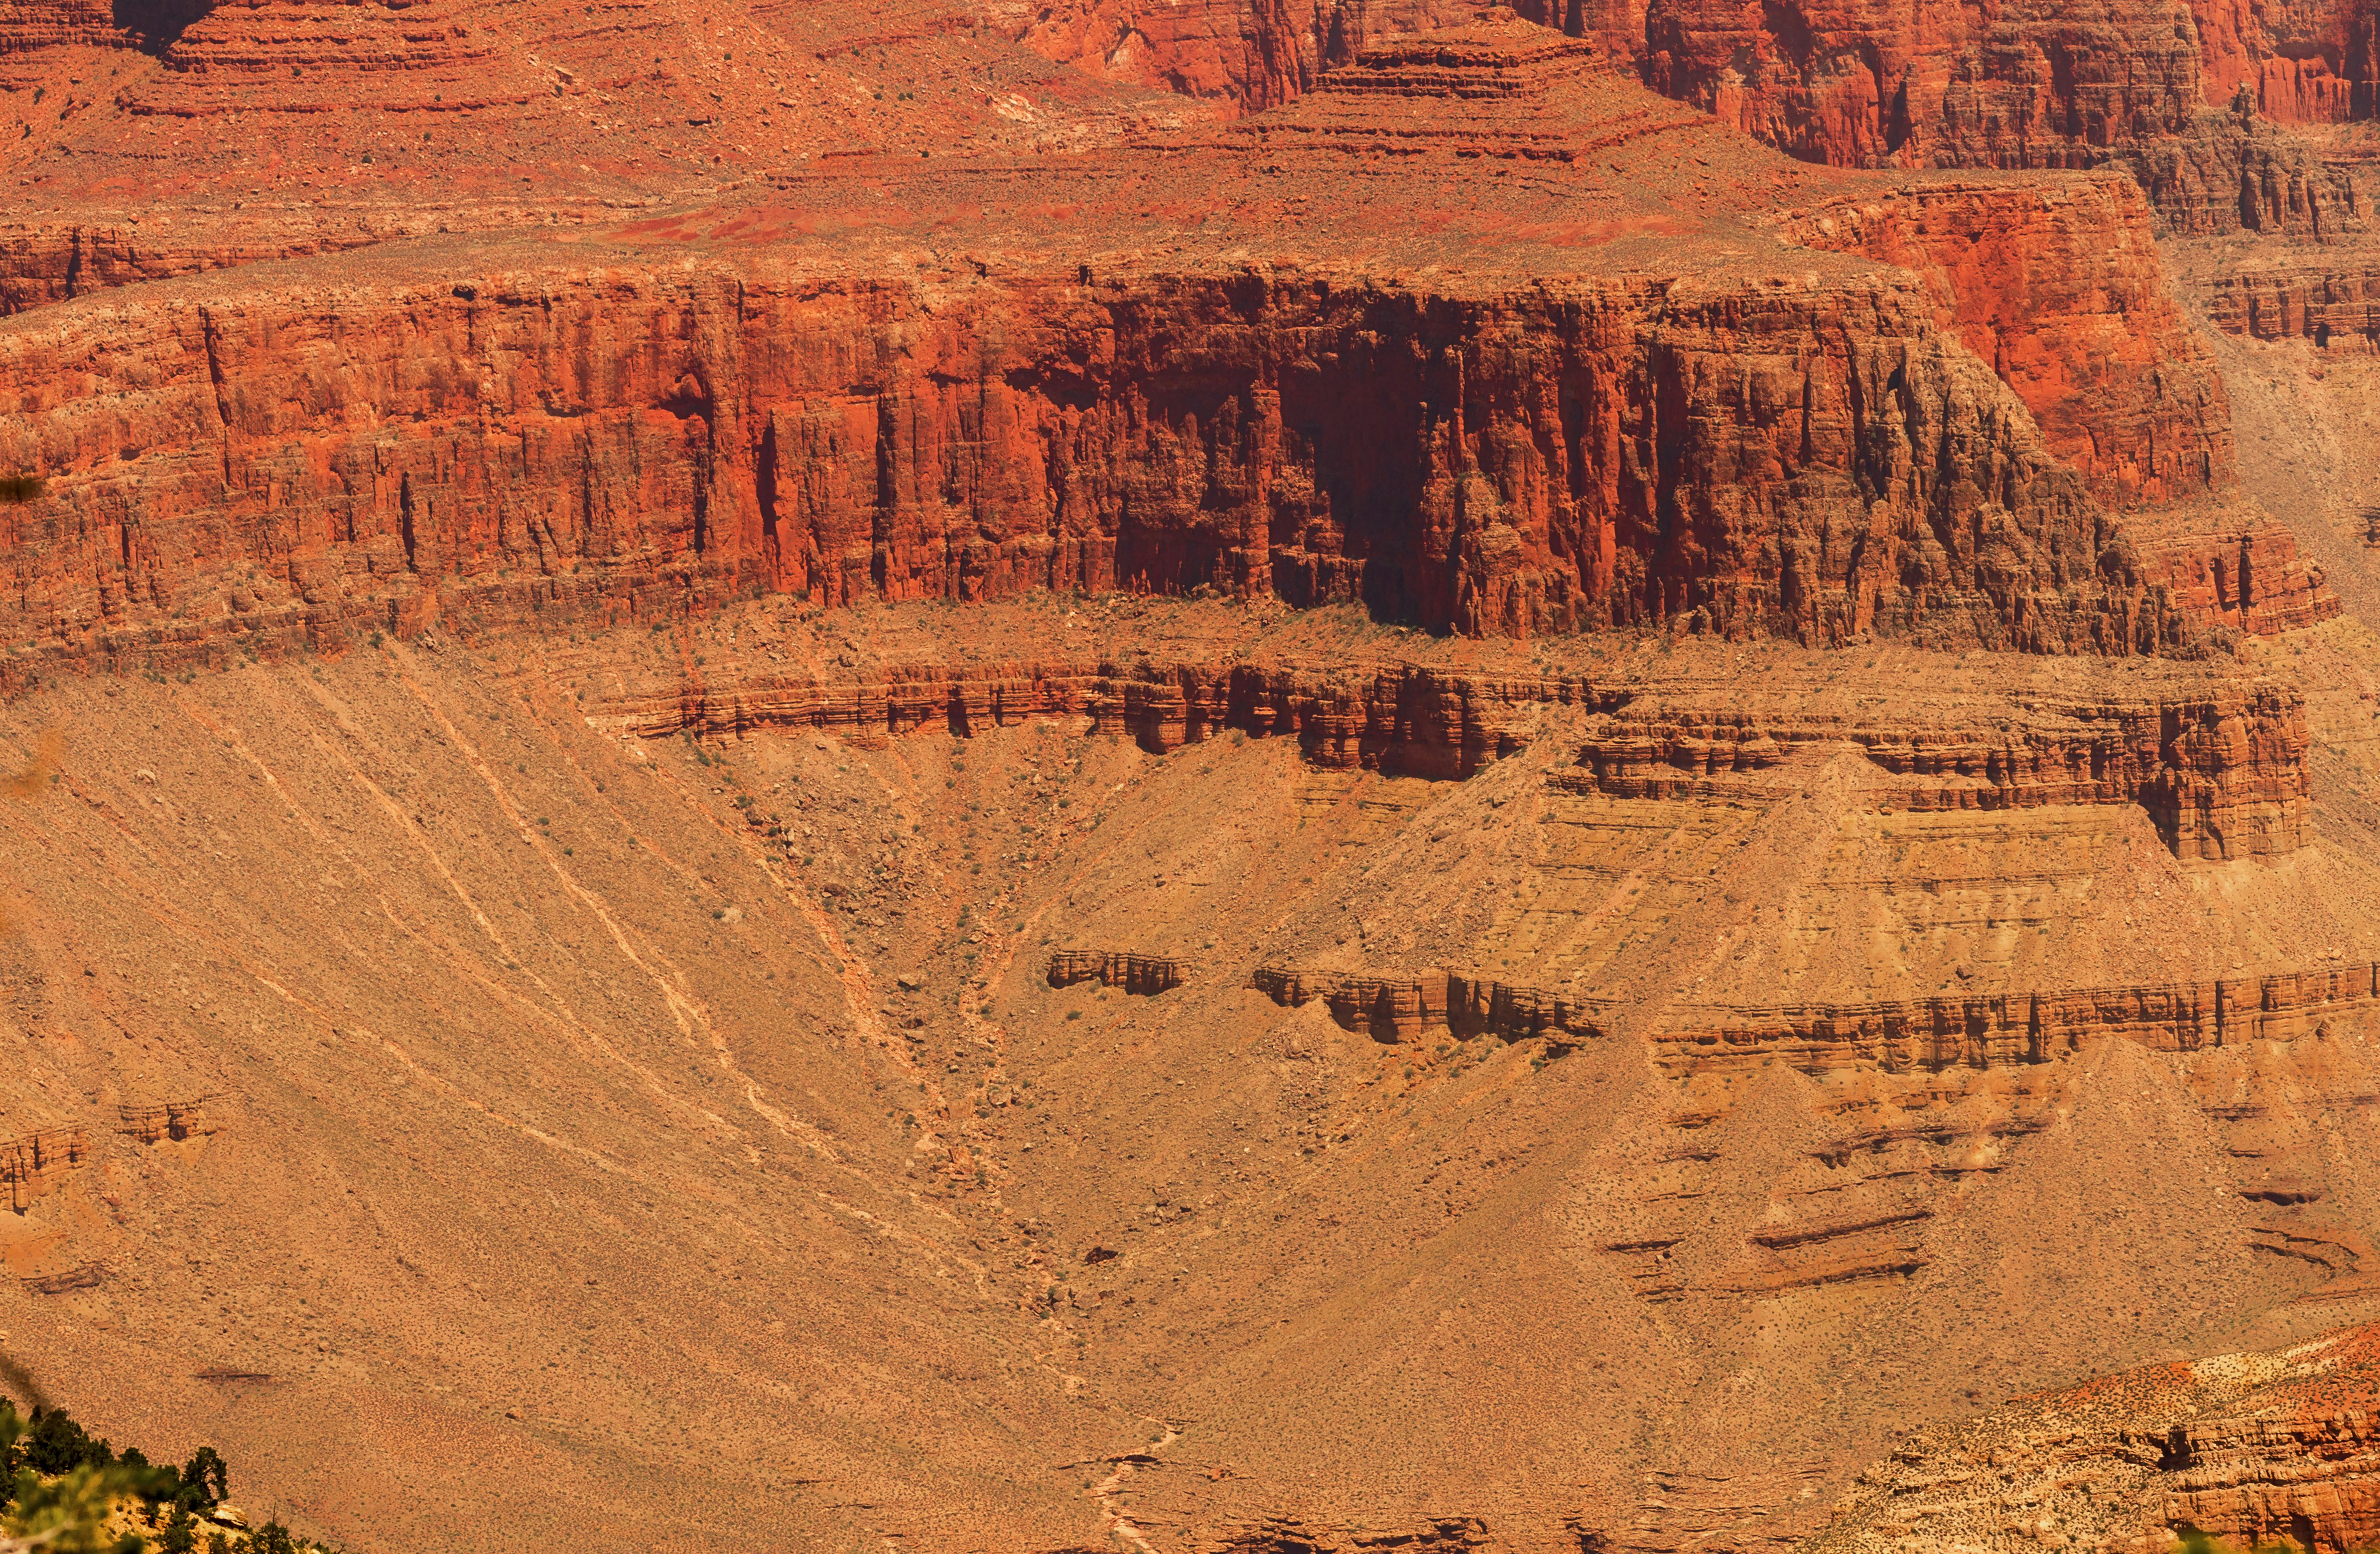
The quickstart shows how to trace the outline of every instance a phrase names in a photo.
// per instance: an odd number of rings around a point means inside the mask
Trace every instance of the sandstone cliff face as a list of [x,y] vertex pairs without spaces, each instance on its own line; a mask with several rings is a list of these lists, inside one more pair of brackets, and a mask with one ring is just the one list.
[[1101,735],[1129,738],[1157,755],[1230,732],[1295,739],[1306,759],[1322,768],[1463,779],[1524,746],[1525,715],[1532,707],[1613,705],[1626,698],[1572,677],[1511,678],[1451,674],[1409,665],[1346,666],[1331,674],[1253,664],[1038,662],[969,666],[923,665],[855,677],[723,675],[714,684],[690,676],[674,696],[615,698],[591,714],[599,725],[644,739],[674,735],[734,735],[763,728],[816,730],[869,747],[919,729],[944,729],[965,737],[1041,718],[1083,717]]
[[2217,328],[2265,341],[2303,340],[2320,348],[2364,354],[2380,347],[2380,262],[2354,255],[2309,250],[2223,270],[2210,279],[2209,312]]
[[[2260,631],[2319,617],[2325,602],[2283,537],[2119,533],[2102,505],[2165,504],[2224,488],[2231,456],[2222,395],[2159,285],[2143,206],[2116,179],[2053,189],[1919,188],[1803,212],[1787,235],[1909,268],[1923,285],[1839,268],[1790,280],[1601,278],[1499,291],[1206,272],[1178,279],[984,275],[962,303],[918,277],[786,282],[744,263],[686,275],[590,270],[363,288],[333,301],[262,288],[51,319],[10,339],[25,385],[0,455],[58,477],[18,570],[23,637],[135,659],[223,637],[408,629],[446,612],[468,628],[550,610],[650,614],[759,589],[825,600],[998,597],[1034,588],[1218,589],[1307,604],[1344,601],[1461,633],[1510,635],[1658,624],[1836,643],[1867,632],[2030,650],[2162,651],[2217,622]],[[1484,123],[1511,155],[1542,160],[1711,127],[1621,84],[1582,94],[1595,50],[1510,19],[1406,56],[1382,45],[1220,155],[1240,159],[1396,149]],[[347,73],[415,70],[406,36],[480,47],[475,11],[383,17],[266,6],[138,34],[184,78],[237,75],[302,43]],[[59,227],[24,234],[7,258],[5,306],[22,309],[251,258],[199,237]],[[334,249],[370,233],[257,235],[258,252]],[[1362,26],[1419,25],[1421,15],[1363,10]],[[103,319],[139,334],[128,351],[103,342]],[[2232,570],[2257,551],[2254,597]]]
[[431,222],[386,216],[345,228],[311,225],[276,230],[261,220],[237,237],[216,230],[186,237],[129,224],[37,225],[0,231],[0,318],[114,287],[236,268],[244,264],[334,253],[431,228]]
[[1039,0],[1031,6],[1007,12],[1007,27],[1027,48],[1106,79],[1153,87],[1248,113],[1274,107],[1313,90],[1320,72],[1351,60],[1366,43],[1390,34],[1426,30],[1466,20],[1480,8],[1475,0],[1330,0],[1309,6],[1271,0]]
[[[1980,7],[1908,1],[1783,0],[1755,8],[1712,0],[1531,0],[1513,8],[1539,23],[1594,40],[1603,56],[1666,95],[1692,103],[1798,158],[1840,165],[2037,168],[2120,167],[2138,177],[2163,219],[2177,231],[2332,234],[2362,227],[2366,216],[2351,177],[2276,127],[2372,119],[2380,34],[2362,0],[2258,8],[2202,0],[2114,0],[2082,7],[2039,0],[1999,0]],[[1114,0],[1080,0],[1023,33],[1028,44],[1069,62],[1098,61],[1135,80],[1263,109],[1316,88],[1319,71],[1353,57],[1350,43],[1446,22],[1467,6],[1339,2],[1305,16],[1268,0],[1225,0],[1159,9]]]
[[1831,749],[1856,748],[1875,770],[1864,801],[1876,809],[2007,811],[2053,805],[2139,805],[2182,859],[2221,860],[2291,853],[2308,841],[2309,745],[2301,698],[2270,686],[2126,702],[2030,702],[2019,722],[2001,713],[1960,723],[1913,724],[1907,713],[1870,722],[1669,706],[1624,685],[1597,685],[1581,678],[1456,674],[1404,664],[1315,669],[1260,664],[1143,662],[1133,664],[1048,662],[917,665],[846,678],[689,671],[673,694],[613,698],[589,713],[601,726],[639,737],[735,735],[763,728],[816,730],[870,746],[923,728],[969,735],[1040,718],[1087,717],[1092,729],[1161,754],[1230,732],[1296,739],[1305,759],[1319,767],[1462,780],[1525,747],[1535,709],[1565,708],[1586,713],[1590,732],[1572,766],[1556,768],[1547,779],[1555,788],[1629,798],[1763,802],[1801,783],[1791,763]]
[[1169,957],[1142,955],[1125,952],[1074,951],[1061,951],[1050,956],[1045,974],[1047,982],[1055,989],[1093,981],[1134,994],[1151,997],[1180,986],[1184,978],[1184,968],[1180,961]]
[[[2082,7],[2026,1],[1965,9],[1916,3],[1872,6],[1793,2],[1749,11],[1695,0],[1656,0],[1648,14],[1640,68],[1655,89],[1700,105],[1801,157],[1843,164],[2025,168],[2123,166],[2140,179],[2162,216],[2178,230],[2333,233],[2364,221],[2352,181],[2252,115],[2290,122],[2371,116],[2368,55],[2370,24],[2336,2],[2325,28],[2339,39],[2331,55],[2306,52],[2289,21],[2237,7],[2129,1]],[[2243,48],[2261,52],[2257,78],[2281,109],[2248,103],[2232,112]]]
[[2168,501],[2228,483],[2234,461],[2228,407],[2215,366],[2196,342],[2163,280],[2146,203],[2131,179],[2111,176],[2051,185],[1925,185],[1881,199],[1841,201],[1788,223],[1790,237],[1809,246],[1858,252],[1910,270],[1924,278],[1942,322],[2018,393],[2039,422],[2050,449],[2115,503]]
[[1095,286],[1020,279],[984,286],[955,309],[896,282],[780,283],[716,270],[687,276],[615,271],[300,295],[255,287],[185,302],[161,296],[44,310],[0,334],[9,388],[0,460],[53,477],[48,504],[13,511],[17,582],[6,628],[22,639],[99,634],[132,651],[299,607],[330,630],[411,629],[459,587],[489,612],[679,609],[756,588],[824,599],[996,598],[1039,587],[1274,593],[1298,605],[1346,600],[1459,632],[1510,635],[1662,622],[1830,643],[1866,631],[2032,650],[2153,651],[2180,644],[2190,629],[2081,480],[2048,455],[2022,403],[1934,324],[1927,297],[1892,279],[1741,286],[1593,281],[1468,300],[1249,275]]
[[1876,6],[1803,0],[1750,10],[1697,0],[1656,0],[1648,14],[1642,55],[1644,79],[1664,93],[1702,103],[1749,131],[1806,159],[1867,165],[1889,163],[2017,166],[2078,165],[2076,149],[2180,129],[2197,106],[2194,54],[2179,5],[2126,1],[2081,8],[2020,1],[1974,8],[1940,6],[1915,0]]
[[[1671,1011],[1642,1031],[1658,1062],[1679,1076],[1738,1071],[1779,1059],[1810,1074],[1859,1070],[1896,1073],[1997,1068],[2049,1062],[2109,1036],[2155,1050],[2172,1052],[2312,1037],[2330,1021],[2363,1023],[2380,1009],[2380,966],[2359,966],[2206,981],[2037,990],[1843,1004],[1728,1006]],[[1255,969],[1250,984],[1283,1007],[1322,1002],[1341,1026],[1385,1042],[1418,1042],[1439,1031],[1460,1039],[1548,1040],[1559,1048],[1609,1038],[1624,1007],[1618,1001],[1576,989],[1545,989],[1454,972],[1370,976],[1269,965]]]
[[2190,9],[2200,44],[2203,97],[2210,103],[2227,104],[2240,97],[2262,116],[2286,125],[2333,124],[2374,117],[2376,87],[2380,87],[2380,19],[2366,0],[2302,0],[2278,5],[2242,5],[2234,0],[2194,0]]

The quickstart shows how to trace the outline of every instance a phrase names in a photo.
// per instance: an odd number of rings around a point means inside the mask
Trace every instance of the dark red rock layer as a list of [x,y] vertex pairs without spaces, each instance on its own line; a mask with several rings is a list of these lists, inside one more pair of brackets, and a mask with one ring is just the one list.
[[1840,200],[1787,223],[1789,236],[1812,247],[1856,252],[1907,269],[1924,278],[1941,322],[2016,391],[2034,415],[2053,453],[2083,474],[2105,499],[2125,504],[2184,498],[2231,482],[2234,461],[2229,409],[2218,374],[2164,285],[2147,204],[2131,178],[2107,176],[2055,183],[1918,184],[1881,198]]
[[[1519,14],[1596,42],[1598,54],[1667,95],[1696,105],[1795,156],[1840,165],[2032,168],[2121,167],[2135,174],[2170,225],[2188,232],[2277,231],[2330,235],[2365,223],[2353,179],[2280,127],[2373,119],[2380,69],[2380,33],[2362,0],[2323,0],[2289,7],[2242,7],[2196,0],[2186,14],[2133,0],[2082,8],[2047,0],[1998,0],[1978,6],[1780,0],[1755,7],[1722,0],[1522,0]],[[1194,6],[1157,6],[1139,0],[1074,0],[1041,6],[1043,21],[1022,35],[1050,55],[1252,109],[1273,106],[1320,84],[1319,69],[1352,59],[1354,43],[1447,22],[1451,6],[1337,0],[1305,12],[1267,0],[1206,0]]]
[[1475,0],[1329,0],[1304,6],[1272,0],[1038,0],[1009,25],[1022,42],[1038,52],[1105,79],[1165,90],[1213,103],[1229,112],[1257,112],[1286,103],[1313,89],[1321,72],[1350,61],[1368,42],[1400,32],[1422,30],[1466,20],[1480,8]]
[[2030,416],[1902,283],[1697,286],[1587,281],[1469,301],[1255,275],[1104,285],[1023,280],[984,286],[966,310],[928,309],[908,285],[634,271],[294,296],[263,291],[46,310],[1,336],[0,461],[50,476],[48,503],[11,511],[15,585],[0,629],[21,642],[143,628],[165,641],[184,620],[238,636],[253,615],[298,600],[338,630],[412,629],[459,587],[476,615],[686,607],[757,589],[825,600],[1001,597],[1041,587],[1275,594],[1299,605],[1361,600],[1381,613],[1468,633],[1508,636],[1659,623],[1831,643],[1867,631],[1944,644],[2120,654],[2180,647],[2193,630],[2077,478],[2043,449]]

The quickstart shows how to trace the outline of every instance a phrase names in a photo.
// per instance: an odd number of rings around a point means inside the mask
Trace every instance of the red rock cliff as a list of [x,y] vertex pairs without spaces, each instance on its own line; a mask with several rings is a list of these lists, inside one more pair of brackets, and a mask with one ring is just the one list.
[[1365,44],[1387,34],[1427,30],[1467,19],[1480,8],[1475,0],[1329,0],[1306,6],[1278,0],[1040,0],[1010,28],[1028,48],[1106,79],[1170,91],[1238,112],[1273,108],[1314,89],[1319,72],[1351,60]]
[[[1840,164],[2028,169],[2119,166],[2138,176],[2165,221],[2185,232],[2278,231],[2328,235],[2364,224],[2354,183],[2301,141],[2272,127],[2373,118],[2380,34],[2363,0],[2252,7],[2215,0],[2114,0],[2082,7],[2044,0],[1995,0],[1979,7],[1915,0],[1778,0],[1755,7],[1722,0],[1526,0],[1519,14],[1596,42],[1602,55],[1666,95],[1694,104],[1801,159]],[[1127,79],[1263,109],[1314,88],[1319,71],[1353,56],[1352,42],[1446,22],[1460,6],[1337,0],[1306,15],[1268,0],[1213,0],[1190,7],[1074,0],[1024,37],[1054,57],[1129,72]]]
[[825,598],[987,598],[1044,586],[1274,592],[1298,604],[1348,599],[1461,632],[1514,635],[1687,618],[1708,629],[1834,641],[1864,630],[2002,647],[2137,652],[2180,642],[2187,628],[2080,480],[2049,456],[2022,406],[1935,324],[1920,290],[1888,279],[1738,285],[1591,282],[1465,299],[1247,275],[1101,285],[1021,280],[981,287],[964,309],[936,308],[898,283],[794,284],[716,272],[680,275],[601,272],[512,281],[90,300],[21,318],[1,336],[0,459],[53,476],[49,503],[12,512],[10,630],[20,639],[103,631],[167,634],[298,605],[354,630],[420,621],[443,587],[474,589],[495,610],[634,608],[760,588]]
[[1794,237],[1812,246],[1864,253],[1923,276],[1943,322],[2016,391],[2038,419],[2050,448],[2113,502],[2167,501],[2229,484],[2234,465],[2229,410],[2218,374],[2175,304],[2162,274],[2148,208],[2131,178],[2107,176],[2047,184],[1925,185],[1887,197],[1841,200],[1789,224]]

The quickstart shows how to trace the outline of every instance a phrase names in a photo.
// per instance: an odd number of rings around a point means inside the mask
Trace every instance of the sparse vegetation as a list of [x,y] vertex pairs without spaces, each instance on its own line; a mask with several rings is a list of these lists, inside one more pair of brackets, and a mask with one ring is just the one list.
[[[2,1554],[136,1554],[151,1541],[140,1533],[110,1529],[131,1516],[156,1532],[155,1546],[165,1554],[196,1554],[201,1520],[225,1503],[229,1490],[229,1468],[215,1448],[201,1445],[181,1468],[153,1465],[137,1447],[116,1453],[108,1439],[92,1436],[65,1410],[35,1407],[29,1420],[0,1399],[0,1548]],[[220,1530],[208,1530],[203,1547],[212,1554],[307,1554],[322,1547],[298,1538],[276,1521],[234,1537]]]

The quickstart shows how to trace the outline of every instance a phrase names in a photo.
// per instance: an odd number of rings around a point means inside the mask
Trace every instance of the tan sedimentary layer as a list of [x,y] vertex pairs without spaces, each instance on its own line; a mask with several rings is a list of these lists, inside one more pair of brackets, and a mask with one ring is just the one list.
[[1653,798],[1779,796],[1791,785],[1780,769],[1800,751],[1855,745],[1879,773],[1867,801],[1876,808],[2010,810],[2053,804],[2139,804],[2179,856],[2215,859],[2287,853],[2305,844],[2310,786],[2302,699],[2276,686],[2255,686],[2135,701],[2027,702],[2024,719],[1932,725],[1639,705],[1639,691],[1574,676],[1474,676],[1403,663],[1318,669],[1261,664],[1135,662],[903,665],[845,678],[727,673],[711,681],[695,665],[668,691],[613,696],[590,712],[598,725],[638,736],[734,735],[759,728],[810,729],[869,743],[930,726],[964,735],[1042,717],[1088,717],[1094,728],[1159,754],[1227,732],[1294,738],[1317,766],[1464,778],[1526,744],[1526,709],[1577,708],[1596,718],[1572,768],[1556,770],[1548,781],[1571,791]]
[[[2380,1005],[2380,965],[2357,965],[2262,976],[2114,987],[1957,995],[1857,1003],[1722,1007],[1678,1012],[1650,1032],[1658,1061],[1679,1072],[1696,1072],[1781,1058],[1805,1070],[1987,1068],[2046,1062],[2108,1035],[2156,1050],[2180,1051],[2313,1035],[2332,1018],[2369,1018]],[[1285,1007],[1321,1000],[1342,1025],[1388,1041],[1414,1041],[1431,1029],[1517,1040],[1543,1038],[1563,1045],[1605,1038],[1617,1000],[1433,971],[1407,977],[1379,977],[1267,966],[1253,972],[1251,984]]]
[[1061,663],[903,666],[835,682],[807,676],[729,678],[712,686],[691,675],[671,694],[613,698],[591,714],[599,725],[638,736],[732,735],[759,728],[807,728],[868,743],[925,728],[946,729],[964,736],[1042,717],[1087,717],[1096,732],[1132,738],[1155,754],[1231,731],[1295,738],[1314,764],[1461,778],[1522,747],[1519,710],[1538,705],[1588,705],[1615,696],[1578,678],[1471,676],[1411,665],[1353,667],[1332,673],[1259,665]]
[[2169,846],[2183,857],[2223,858],[2288,852],[2304,844],[2308,821],[2307,735],[2301,699],[2272,687],[2245,687],[2197,697],[2138,702],[2039,703],[2027,708],[2034,716],[2013,727],[1925,727],[1903,718],[1869,724],[1826,719],[1781,720],[1720,710],[1616,711],[1580,748],[1577,767],[1551,777],[1557,786],[1624,797],[1742,797],[1783,792],[1788,783],[1760,781],[1807,747],[1856,745],[1883,775],[1906,781],[1879,783],[1868,800],[1876,808],[1999,810],[2055,804],[2137,804],[2146,809]]
[[1155,995],[1180,986],[1184,978],[1184,965],[1177,959],[1123,952],[1071,950],[1053,953],[1047,966],[1046,978],[1050,986],[1062,988],[1093,980],[1134,994]]

